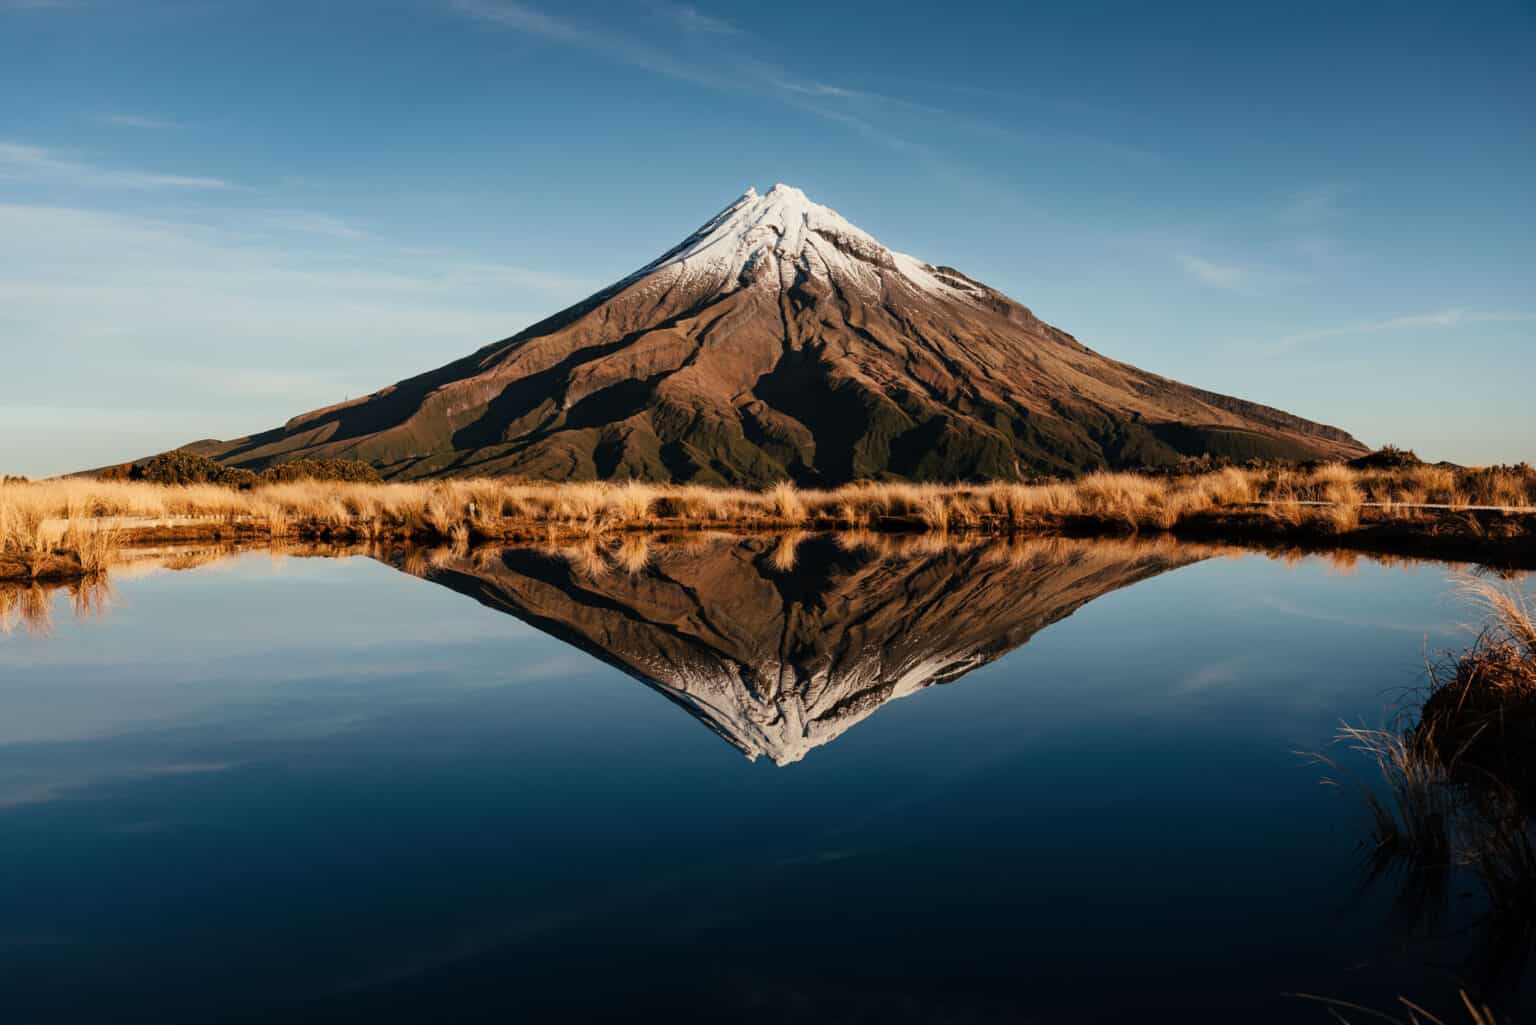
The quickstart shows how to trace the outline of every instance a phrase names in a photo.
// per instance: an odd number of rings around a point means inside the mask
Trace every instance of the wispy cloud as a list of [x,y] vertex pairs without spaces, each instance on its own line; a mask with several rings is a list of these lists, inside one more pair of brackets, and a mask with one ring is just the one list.
[[45,147],[11,142],[0,142],[0,181],[99,188],[146,189],[224,189],[232,187],[226,180],[212,177],[165,174],[140,170],[98,166],[67,158]]
[[[800,81],[782,68],[746,57],[732,59],[731,68],[717,70],[704,63],[674,55],[636,38],[558,18],[514,0],[452,0],[453,7],[461,12],[501,26],[589,50],[625,64],[715,90],[731,92],[754,92],[780,96],[790,105],[857,130],[866,137],[906,153],[918,148],[917,144],[879,128],[860,115],[805,104],[806,97],[825,99],[883,98],[825,83]],[[664,8],[672,18],[690,16],[676,14],[692,8]]]
[[1335,338],[1379,334],[1389,332],[1431,329],[1451,330],[1478,324],[1495,324],[1536,323],[1536,312],[1501,310],[1481,310],[1462,308],[1448,308],[1435,311],[1394,316],[1375,320],[1323,327],[1293,333],[1282,337],[1273,343],[1273,349],[1285,350],[1310,342]]
[[462,13],[510,28],[580,45],[588,45],[599,41],[601,37],[595,33],[564,20],[546,14],[536,9],[512,0],[453,0],[453,7]]
[[[877,125],[866,116],[871,105],[886,105],[947,116],[953,115],[904,100],[815,80],[804,80],[781,66],[755,58],[740,45],[726,51],[716,39],[703,51],[696,45],[690,53],[665,49],[630,34],[554,16],[518,0],[449,0],[453,10],[491,24],[587,50],[611,60],[717,91],[775,96],[795,108],[850,127],[871,140],[907,154],[926,150],[923,145]],[[749,34],[724,21],[698,12],[694,7],[655,3],[651,9],[693,34],[733,37],[738,44],[750,43]],[[866,109],[860,112],[808,105],[806,99],[834,102],[862,102]]]
[[[11,399],[50,393],[67,372],[72,404],[119,410],[130,430],[87,429],[63,406],[16,421],[9,405],[0,401],[0,463],[13,472],[48,473],[111,462],[199,436],[235,435],[282,421],[295,412],[364,393],[502,338],[592,291],[599,282],[549,266],[524,266],[461,250],[413,251],[326,211],[222,209],[203,204],[155,217],[95,209],[0,203],[0,338],[29,358],[8,365],[4,388]],[[149,412],[122,412],[130,402]]]
[[931,147],[883,129],[867,119],[857,115],[806,102],[792,102],[791,106],[822,118],[843,125],[865,138],[899,152],[910,154],[926,154],[931,152]]
[[969,132],[1019,145],[1068,147],[1117,161],[1145,164],[1162,160],[1156,153],[1070,131],[1016,128],[967,109],[955,110],[863,88],[855,88],[797,74],[778,63],[753,55],[764,47],[749,32],[694,7],[655,0],[648,5],[670,31],[663,46],[629,32],[558,16],[520,0],[445,0],[451,10],[484,22],[586,50],[623,64],[717,91],[774,97],[790,107],[849,128],[870,141],[904,154],[940,164],[948,174],[966,173],[943,148],[918,139],[920,119],[935,130]]
[[729,78],[702,69],[644,41],[605,29],[553,16],[528,5],[510,0],[452,0],[452,8],[464,14],[506,28],[534,35],[597,52],[626,64],[684,81],[716,88],[730,88]]
[[1178,261],[1185,271],[1203,284],[1229,290],[1242,290],[1248,285],[1252,277],[1251,273],[1242,267],[1232,264],[1223,264],[1186,254],[1178,256]]
[[868,96],[869,94],[854,90],[818,82],[800,82],[781,79],[772,79],[772,85],[781,90],[798,94],[819,97],[851,98]]
[[[367,336],[457,338],[464,351],[532,322],[538,316],[508,310],[497,298],[517,289],[531,310],[545,312],[591,288],[590,283],[516,266],[466,262],[415,270],[409,266],[356,271],[314,254],[291,253],[285,262],[282,248],[252,247],[237,240],[220,242],[190,236],[161,240],[160,251],[138,249],[139,262],[114,273],[93,263],[84,274],[73,275],[55,258],[36,273],[0,277],[0,301],[13,324],[27,320],[45,329],[71,324],[56,337],[99,338],[160,334],[176,325],[231,337],[328,344],[353,344]],[[123,239],[122,252],[144,236],[132,226],[120,234],[103,225],[96,237]],[[167,336],[160,349],[174,351],[177,343]],[[0,207],[0,226],[11,220]]]
[[175,122],[160,118],[130,113],[114,112],[100,115],[98,121],[115,126],[155,130],[168,129],[178,127]]
[[1310,279],[1307,273],[1282,267],[1253,262],[1236,262],[1209,259],[1184,252],[1174,258],[1186,274],[1202,285],[1248,296],[1260,296],[1291,288]]
[[657,3],[654,8],[663,16],[685,31],[718,35],[733,35],[741,33],[737,27],[726,20],[700,12],[695,6]]
[[341,218],[332,215],[300,210],[272,210],[260,212],[260,225],[274,230],[296,232],[319,235],[342,240],[359,240],[367,237],[367,233]]
[[1341,200],[1355,190],[1353,186],[1341,183],[1332,183],[1315,186],[1295,192],[1286,198],[1279,213],[1284,220],[1312,223],[1330,218],[1339,212]]

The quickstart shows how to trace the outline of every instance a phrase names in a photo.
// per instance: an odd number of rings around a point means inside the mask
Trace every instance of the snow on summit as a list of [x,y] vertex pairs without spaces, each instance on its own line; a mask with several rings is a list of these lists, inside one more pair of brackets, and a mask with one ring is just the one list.
[[913,257],[892,251],[830,208],[810,200],[802,190],[780,182],[761,195],[752,187],[678,246],[636,273],[632,279],[665,272],[677,282],[712,285],[720,290],[757,284],[786,288],[802,275],[834,280],[878,295],[883,284],[905,284],[911,290],[965,298],[969,290],[941,280],[931,266]]

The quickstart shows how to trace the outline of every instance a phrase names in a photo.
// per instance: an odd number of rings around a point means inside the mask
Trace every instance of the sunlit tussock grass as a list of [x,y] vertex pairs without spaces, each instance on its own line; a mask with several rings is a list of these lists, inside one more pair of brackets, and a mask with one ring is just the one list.
[[1413,508],[1426,503],[1458,508],[1489,504],[1514,507],[1536,506],[1536,473],[1522,467],[1460,470],[1428,465],[1369,470],[1329,464],[1309,469],[1235,469],[1183,476],[1096,472],[1071,481],[1040,483],[925,484],[863,481],[834,489],[806,489],[782,482],[763,491],[635,482],[532,483],[495,478],[402,483],[295,482],[266,484],[245,490],[210,484],[173,486],[79,478],[0,485],[0,553],[70,552],[94,565],[111,539],[91,532],[152,523],[225,523],[243,533],[273,536],[342,536],[371,539],[423,536],[464,541],[546,530],[575,533],[658,528],[851,529],[1014,532],[1067,525],[1140,533],[1173,530],[1210,517],[1237,513],[1283,530],[1338,534],[1354,531],[1365,518],[1412,521],[1446,515]]
[[0,560],[8,577],[22,577],[63,572],[91,575],[103,572],[115,557],[120,537],[118,529],[91,516],[88,505],[70,489],[55,489],[50,486],[8,482],[0,485]]

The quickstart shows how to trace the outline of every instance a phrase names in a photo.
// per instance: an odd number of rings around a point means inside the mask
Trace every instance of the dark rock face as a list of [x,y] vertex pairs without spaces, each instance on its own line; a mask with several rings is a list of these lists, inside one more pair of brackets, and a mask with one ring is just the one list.
[[806,485],[831,485],[862,478],[961,480],[1161,465],[1206,452],[1237,457],[1349,458],[1366,450],[1347,433],[1264,406],[1190,387],[1102,357],[1003,295],[958,272],[896,253],[795,189],[779,186],[763,197],[751,191],[662,258],[578,305],[458,361],[356,400],[297,416],[280,428],[230,442],[202,442],[192,447],[223,462],[256,469],[292,458],[338,456],[366,460],[392,478],[511,474],[550,480],[622,479],[760,485],[787,478]]
[[1211,550],[1165,544],[1037,540],[1021,544],[960,547],[921,542],[899,552],[818,535],[801,538],[714,538],[651,547],[641,568],[609,564],[597,553],[559,555],[527,549],[390,560],[395,564],[535,626],[632,675],[671,699],[751,759],[763,754],[779,765],[794,762],[870,715],[883,704],[988,664],[1099,596],[1205,557]]

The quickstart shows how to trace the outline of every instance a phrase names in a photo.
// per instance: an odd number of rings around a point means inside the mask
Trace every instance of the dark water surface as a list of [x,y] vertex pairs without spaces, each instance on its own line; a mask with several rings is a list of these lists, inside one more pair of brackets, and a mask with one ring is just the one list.
[[[606,553],[516,551],[328,559],[246,554],[190,570],[118,574],[105,612],[76,618],[59,591],[46,631],[33,594],[32,623],[0,636],[0,1021],[23,1023],[359,1021],[1084,1022],[1130,1020],[1329,1021],[1297,991],[1388,1007],[1398,994],[1444,1009],[1463,981],[1509,1012],[1523,1011],[1531,989],[1508,971],[1489,982],[1472,897],[1455,892],[1443,918],[1409,922],[1389,880],[1361,890],[1362,804],[1295,752],[1326,748],[1342,719],[1379,725],[1422,680],[1424,650],[1464,645],[1472,612],[1455,597],[1449,567],[1283,562],[1198,548],[1055,542],[1002,550],[850,545],[812,536],[793,544],[725,539]],[[1370,781],[1368,765],[1345,755],[1345,768]]]

